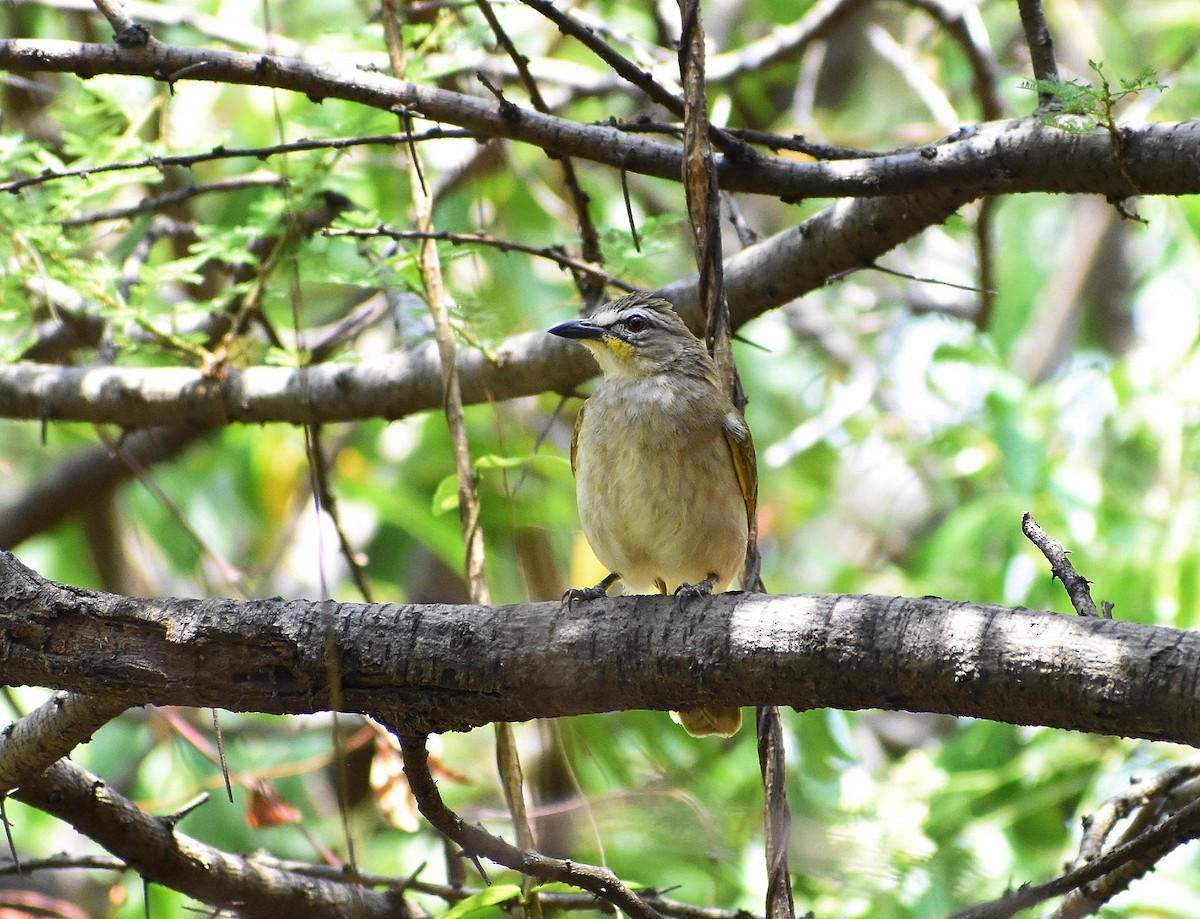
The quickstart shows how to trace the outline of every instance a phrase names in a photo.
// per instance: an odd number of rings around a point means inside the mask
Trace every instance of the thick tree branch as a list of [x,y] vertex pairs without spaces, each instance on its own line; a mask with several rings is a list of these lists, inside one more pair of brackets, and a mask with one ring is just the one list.
[[[0,417],[117,423],[128,428],[185,422],[203,425],[268,422],[319,423],[375,417],[398,418],[441,405],[441,381],[437,352],[432,344],[414,351],[347,364],[285,368],[279,367],[227,368],[219,380],[189,368],[64,367],[27,364],[0,366]],[[734,327],[863,265],[931,225],[942,222],[969,198],[954,190],[895,198],[842,201],[801,223],[725,260],[726,284]],[[488,353],[464,349],[457,352],[464,402],[504,399],[548,391],[570,391],[596,372],[595,364],[568,343],[539,331],[512,336]],[[696,275],[660,290],[698,331],[704,328],[704,316],[699,303]]]
[[89,740],[93,732],[126,710],[128,706],[119,693],[110,692],[103,695],[86,697],[59,691],[40,706],[0,731],[0,795],[6,794],[13,788],[35,778],[60,758],[69,754],[76,746]]
[[676,709],[708,704],[893,709],[938,712],[1108,734],[1200,744],[1200,634],[1167,628],[942,600],[837,596],[722,595],[689,604],[685,616],[671,597],[621,597],[564,608],[554,602],[488,607],[466,606],[126,598],[47,583],[6,553],[0,555],[0,649],[5,681],[96,693],[121,684],[136,701],[279,713],[311,712],[330,706],[328,646],[337,648],[341,706],[347,711],[374,712],[404,731],[459,730],[483,723],[629,709]]
[[205,903],[229,909],[244,917],[325,917],[337,915],[404,919],[409,913],[400,896],[389,892],[379,892],[349,883],[314,878],[222,851],[180,834],[169,819],[148,815],[98,777],[62,758],[35,781],[25,783],[12,797],[62,819],[88,836],[148,880],[169,886]]
[[[1104,130],[1081,136],[1027,120],[986,123],[937,143],[887,156],[854,161],[796,163],[769,156],[717,156],[720,188],[787,198],[894,195],[951,186],[971,199],[986,194],[1039,191],[1126,196],[1131,179],[1142,194],[1186,194],[1200,192],[1200,179],[1188,156],[1200,135],[1200,122],[1123,127],[1122,163],[1114,162],[1111,138]],[[0,40],[0,69],[22,72],[70,72],[85,77],[106,73],[142,76],[171,84],[185,80],[264,86],[304,93],[315,100],[328,97],[458,125],[484,136],[502,137],[536,145],[550,153],[574,156],[632,172],[678,180],[684,152],[679,147],[603,125],[584,125],[563,118],[434,87],[423,86],[356,69],[306,62],[282,57],[153,44],[143,49],[48,40]]]

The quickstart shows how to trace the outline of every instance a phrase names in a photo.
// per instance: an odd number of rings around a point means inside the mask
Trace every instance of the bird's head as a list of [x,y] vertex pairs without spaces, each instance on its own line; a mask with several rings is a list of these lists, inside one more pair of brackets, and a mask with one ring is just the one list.
[[606,303],[589,318],[560,323],[548,330],[550,334],[579,341],[592,353],[606,378],[648,376],[683,364],[691,364],[708,358],[704,346],[691,332],[666,300],[637,292]]

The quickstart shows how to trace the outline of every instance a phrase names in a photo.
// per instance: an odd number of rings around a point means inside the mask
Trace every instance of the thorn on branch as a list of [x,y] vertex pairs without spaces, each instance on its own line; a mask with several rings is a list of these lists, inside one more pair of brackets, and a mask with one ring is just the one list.
[[162,822],[166,825],[173,831],[177,824],[184,818],[204,804],[209,800],[209,794],[205,792],[198,795],[173,812],[160,818]]
[[[1077,572],[1067,557],[1069,553],[1060,543],[1045,533],[1027,511],[1022,518],[1022,532],[1042,553],[1051,566],[1052,577],[1056,577],[1062,582],[1074,608],[1078,615],[1085,617],[1101,618],[1090,593],[1090,582]],[[1112,607],[1108,604],[1109,613]]]
[[1125,197],[1109,196],[1107,200],[1124,220],[1131,220],[1149,226],[1149,220],[1138,213],[1136,209],[1130,205],[1133,199],[1129,197]]

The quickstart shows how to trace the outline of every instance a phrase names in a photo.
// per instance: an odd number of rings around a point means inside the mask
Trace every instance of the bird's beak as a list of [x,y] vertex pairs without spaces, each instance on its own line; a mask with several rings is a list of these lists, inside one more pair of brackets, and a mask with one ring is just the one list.
[[548,333],[564,338],[582,340],[601,340],[607,335],[606,330],[594,324],[590,320],[582,319],[564,322],[547,329]]

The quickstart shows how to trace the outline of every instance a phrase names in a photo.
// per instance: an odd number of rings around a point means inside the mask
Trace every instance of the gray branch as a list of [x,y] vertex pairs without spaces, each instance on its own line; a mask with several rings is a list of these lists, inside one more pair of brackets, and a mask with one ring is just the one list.
[[[1200,136],[1200,121],[1122,127],[1121,163],[1117,161],[1108,131],[1074,134],[1029,119],[988,123],[960,131],[942,141],[887,156],[835,162],[795,163],[764,154],[716,157],[721,189],[784,198],[886,196],[953,187],[971,197],[1016,192],[1072,192],[1127,197],[1131,179],[1142,194],[1187,194],[1200,192],[1200,178],[1189,156]],[[528,109],[504,108],[494,100],[395,79],[380,73],[277,56],[175,46],[155,42],[143,47],[18,39],[0,41],[0,69],[22,72],[69,72],[85,78],[101,74],[140,76],[169,83],[185,80],[264,86],[303,93],[313,99],[338,98],[389,111],[403,111],[428,120],[458,125],[484,136],[506,138],[538,146],[550,153],[587,159],[619,169],[679,181],[683,148],[606,125],[584,124]]]
[[98,777],[63,758],[51,766],[39,779],[25,783],[12,797],[63,820],[104,847],[147,880],[163,884],[213,906],[226,908],[247,919],[274,919],[282,915],[302,919],[342,915],[376,919],[406,919],[410,914],[400,895],[359,886],[350,879],[344,882],[316,878],[277,867],[264,860],[227,853],[179,833],[169,819],[149,815]]
[[[4,681],[101,694],[119,685],[135,702],[219,707],[239,711],[301,713],[327,709],[334,694],[345,711],[374,713],[390,724],[415,732],[458,730],[493,721],[518,721],[626,709],[665,710],[724,704],[927,711],[1089,732],[1200,744],[1200,634],[1174,629],[929,598],[727,595],[691,602],[683,613],[672,597],[638,596],[575,604],[535,603],[495,607],[262,600],[133,599],[45,582],[6,553],[0,553],[0,649]],[[338,691],[330,694],[329,673],[338,674]],[[336,648],[336,661],[325,660],[328,647]]]
[[13,788],[37,777],[58,759],[69,754],[76,746],[89,740],[93,732],[125,711],[128,706],[121,694],[110,690],[101,695],[88,697],[64,692],[55,693],[50,699],[0,732],[0,796],[9,793]]
[[[265,366],[225,369],[220,380],[190,368],[74,367],[28,363],[0,366],[0,417],[40,420],[75,420],[135,427],[188,423],[201,426],[263,422],[320,423],[379,417],[394,419],[441,406],[441,375],[436,348],[431,344],[415,350],[346,364],[327,364],[296,368]],[[866,264],[927,227],[945,219],[970,198],[955,190],[879,199],[847,200],[726,260],[725,270],[734,327],[824,284],[828,278]],[[457,356],[464,403],[499,400],[549,391],[569,392],[597,371],[593,361],[571,344],[540,331],[513,335],[488,353],[461,347]],[[695,276],[667,286],[662,292],[696,328],[703,328]]]

